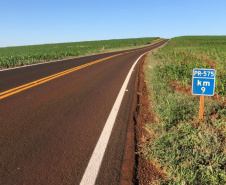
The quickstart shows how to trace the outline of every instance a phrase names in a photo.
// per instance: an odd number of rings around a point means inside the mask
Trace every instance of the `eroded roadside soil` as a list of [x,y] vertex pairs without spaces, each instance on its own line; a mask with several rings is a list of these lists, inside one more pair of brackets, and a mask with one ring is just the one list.
[[128,129],[127,140],[124,158],[122,167],[122,171],[121,184],[124,185],[128,185],[133,184],[138,185],[151,185],[158,184],[165,178],[165,173],[157,166],[152,161],[145,158],[144,151],[145,143],[150,141],[154,136],[153,133],[148,132],[145,128],[146,123],[155,123],[153,112],[150,109],[150,102],[148,98],[149,93],[148,93],[146,85],[144,78],[143,65],[146,58],[146,55],[141,58],[139,64],[138,71],[136,81],[134,96],[133,107],[131,116],[130,120],[130,124]]

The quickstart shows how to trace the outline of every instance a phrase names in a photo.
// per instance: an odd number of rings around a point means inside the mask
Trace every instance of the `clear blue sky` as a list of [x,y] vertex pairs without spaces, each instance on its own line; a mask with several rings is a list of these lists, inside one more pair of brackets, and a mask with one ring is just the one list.
[[0,47],[11,46],[50,43],[71,42],[93,40],[99,40],[123,38],[132,38],[157,36],[167,38],[171,38],[176,36],[191,35],[226,35],[226,0],[0,0]]

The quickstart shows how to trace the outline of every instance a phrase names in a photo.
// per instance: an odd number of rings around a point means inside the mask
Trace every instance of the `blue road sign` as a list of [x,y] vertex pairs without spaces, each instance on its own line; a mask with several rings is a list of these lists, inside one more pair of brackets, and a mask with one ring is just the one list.
[[215,86],[216,72],[214,69],[201,69],[195,68],[197,69],[193,69],[192,82],[192,94],[195,95],[212,96],[214,95]]

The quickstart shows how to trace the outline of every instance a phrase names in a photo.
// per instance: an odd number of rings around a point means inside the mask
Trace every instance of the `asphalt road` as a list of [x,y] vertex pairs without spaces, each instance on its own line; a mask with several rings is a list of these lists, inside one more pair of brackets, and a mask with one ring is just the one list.
[[[0,71],[0,184],[8,185],[9,184],[38,185],[79,184],[83,176],[110,112],[125,79],[131,67],[137,58],[142,54],[164,43],[165,41],[156,45],[134,50],[95,55],[38,65],[4,71]],[[126,139],[127,130],[132,102],[134,85],[136,76],[137,66],[136,66],[128,84],[119,112],[117,116],[109,142],[96,180],[96,184],[118,184],[121,176],[121,169]]]

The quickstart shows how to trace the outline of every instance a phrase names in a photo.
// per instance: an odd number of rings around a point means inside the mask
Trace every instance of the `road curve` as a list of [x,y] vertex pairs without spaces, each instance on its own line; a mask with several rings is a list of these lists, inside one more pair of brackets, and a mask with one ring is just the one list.
[[[9,184],[40,185],[49,184],[79,184],[83,176],[98,140],[114,103],[124,81],[131,67],[135,61],[140,55],[165,43],[166,40],[160,43],[140,49],[102,54],[72,59],[56,62],[4,71],[0,71],[0,108],[0,184],[8,185]],[[120,180],[122,163],[126,139],[127,128],[129,120],[137,67],[135,67],[131,77],[118,114],[113,129],[95,184],[118,184]]]

